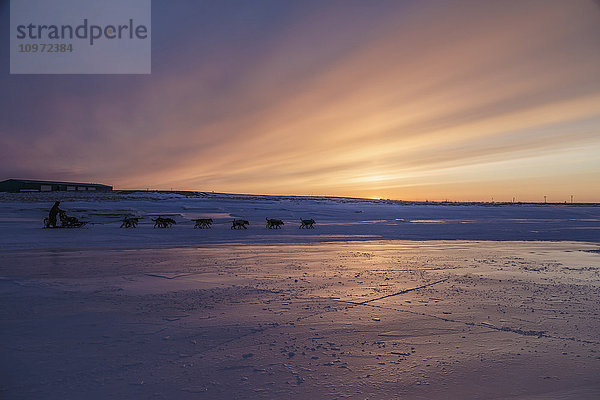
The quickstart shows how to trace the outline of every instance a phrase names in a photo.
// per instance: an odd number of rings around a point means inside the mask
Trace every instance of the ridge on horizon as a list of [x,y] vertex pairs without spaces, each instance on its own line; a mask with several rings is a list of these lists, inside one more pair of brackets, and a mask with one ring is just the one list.
[[116,188],[113,192],[145,192],[168,193],[200,193],[208,195],[241,196],[270,197],[287,198],[311,198],[340,199],[357,200],[377,202],[411,203],[426,204],[475,204],[498,205],[523,205],[527,204],[532,205],[600,205],[600,202],[554,202],[550,201],[546,202],[524,201],[464,201],[442,200],[409,200],[381,198],[358,197],[350,196],[322,195],[272,194],[243,193],[223,192],[219,192],[196,190],[157,189],[122,189]]

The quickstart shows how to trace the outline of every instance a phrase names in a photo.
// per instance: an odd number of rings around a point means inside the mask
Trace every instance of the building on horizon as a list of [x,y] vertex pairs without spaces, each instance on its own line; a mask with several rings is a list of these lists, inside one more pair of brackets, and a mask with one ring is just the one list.
[[0,192],[10,192],[14,193],[23,192],[51,192],[55,191],[100,192],[105,192],[112,191],[113,187],[108,185],[91,183],[83,183],[54,181],[33,180],[23,179],[9,179],[0,182]]

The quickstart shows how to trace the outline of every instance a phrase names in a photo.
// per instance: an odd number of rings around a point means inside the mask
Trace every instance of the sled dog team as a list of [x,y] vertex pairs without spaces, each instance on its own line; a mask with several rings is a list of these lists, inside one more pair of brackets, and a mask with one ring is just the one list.
[[[67,216],[66,212],[58,207],[60,202],[56,201],[49,213],[49,217],[44,219],[44,228],[59,228],[80,227],[86,225],[87,221],[80,221],[75,217]],[[168,228],[177,223],[173,218],[159,216],[159,217],[151,219],[154,223],[154,228]],[[140,217],[124,217],[119,228],[137,228]],[[195,223],[194,228],[203,229],[211,228],[213,221],[211,218],[200,218],[191,220]],[[279,219],[266,218],[266,229],[281,229],[284,224],[283,220]],[[249,221],[240,219],[236,219],[231,222],[231,229],[239,230],[246,229],[249,225]],[[300,219],[301,223],[299,229],[314,229],[315,219]],[[57,225],[57,215],[60,219],[61,225]]]
[[[177,223],[175,219],[159,217],[151,220],[155,223],[153,228],[168,228]],[[194,228],[201,229],[207,229],[212,227],[213,220],[210,218],[191,219],[195,223]],[[266,218],[266,229],[281,229],[284,224],[283,220],[277,219]],[[140,218],[126,217],[122,220],[121,228],[136,228]],[[231,225],[230,229],[234,229],[238,230],[245,229],[249,226],[249,221],[240,219],[236,219],[231,222]],[[314,229],[315,219],[300,219],[301,223],[299,227],[301,229]]]

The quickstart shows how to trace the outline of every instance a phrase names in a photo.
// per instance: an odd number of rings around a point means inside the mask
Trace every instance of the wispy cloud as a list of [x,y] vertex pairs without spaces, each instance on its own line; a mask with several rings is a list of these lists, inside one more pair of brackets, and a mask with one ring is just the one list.
[[[600,172],[600,113],[600,51],[600,13],[593,1],[576,1],[478,2],[312,2],[299,6],[262,2],[252,10],[243,2],[236,7],[201,4],[191,6],[208,26],[183,15],[191,10],[181,7],[170,11],[183,17],[177,25],[159,21],[153,36],[160,39],[153,50],[154,74],[146,78],[38,78],[40,89],[19,77],[3,78],[10,90],[0,98],[6,116],[0,124],[4,174],[67,176],[106,181],[122,187],[156,187],[241,192],[352,195],[429,199],[539,198],[545,194],[561,200],[576,192],[580,200],[600,201],[600,192],[588,182]],[[231,17],[231,31],[218,24],[209,25],[210,16]],[[33,104],[36,112],[23,123],[25,104]]]

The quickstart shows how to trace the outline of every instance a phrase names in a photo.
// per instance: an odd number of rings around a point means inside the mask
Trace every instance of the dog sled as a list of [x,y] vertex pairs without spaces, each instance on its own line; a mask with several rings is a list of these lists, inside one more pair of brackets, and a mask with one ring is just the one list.
[[44,218],[44,228],[50,229],[67,228],[79,228],[84,226],[89,222],[85,221],[81,221],[77,218],[72,216],[68,216],[63,210],[59,214],[60,224],[56,224],[52,225],[48,217]]

